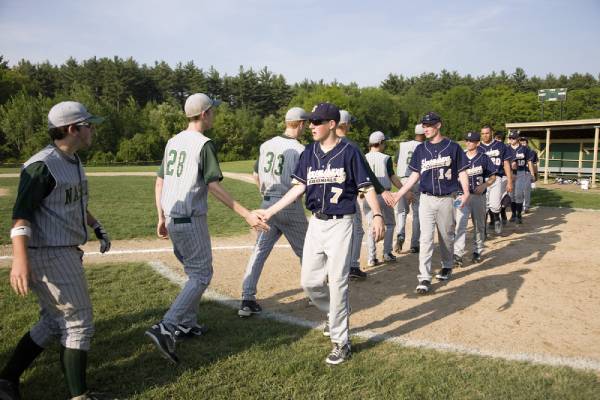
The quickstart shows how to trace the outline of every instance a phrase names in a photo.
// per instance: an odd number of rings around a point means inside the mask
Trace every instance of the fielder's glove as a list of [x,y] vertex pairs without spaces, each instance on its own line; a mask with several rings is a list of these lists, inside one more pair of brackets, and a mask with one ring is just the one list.
[[110,238],[108,234],[101,224],[97,221],[96,222],[92,227],[97,238],[100,242],[100,252],[103,253],[108,252],[111,246],[111,242]]

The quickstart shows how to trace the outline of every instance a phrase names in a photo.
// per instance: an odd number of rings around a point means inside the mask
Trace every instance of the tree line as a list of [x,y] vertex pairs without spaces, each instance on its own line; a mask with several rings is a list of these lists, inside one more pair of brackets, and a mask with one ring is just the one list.
[[[48,142],[46,114],[52,105],[62,100],[76,100],[85,104],[92,113],[106,117],[106,121],[96,128],[96,137],[92,148],[82,155],[88,163],[97,164],[160,160],[167,140],[187,125],[182,110],[187,95],[200,91],[223,101],[216,115],[214,126],[209,135],[215,142],[222,161],[256,158],[260,144],[283,131],[283,116],[289,107],[299,106],[309,110],[318,102],[329,101],[351,112],[358,120],[353,128],[351,137],[365,147],[371,131],[380,130],[393,139],[404,140],[412,136],[414,126],[424,113],[435,109],[444,119],[443,133],[457,140],[466,132],[487,123],[499,129],[507,122],[539,121],[541,117],[537,93],[539,89],[564,87],[569,89],[563,119],[600,118],[600,75],[585,74],[529,76],[519,67],[512,74],[502,71],[476,77],[445,71],[410,77],[391,73],[378,87],[359,87],[356,83],[344,84],[338,82],[306,81],[291,84],[280,74],[273,73],[266,67],[258,71],[241,67],[236,76],[222,74],[212,67],[207,70],[197,67],[193,62],[179,63],[174,68],[162,60],[151,65],[140,64],[131,58],[91,58],[80,62],[71,58],[61,65],[23,60],[12,66],[0,55],[0,160],[4,163],[22,162]],[[545,120],[559,119],[559,103],[545,103]]]

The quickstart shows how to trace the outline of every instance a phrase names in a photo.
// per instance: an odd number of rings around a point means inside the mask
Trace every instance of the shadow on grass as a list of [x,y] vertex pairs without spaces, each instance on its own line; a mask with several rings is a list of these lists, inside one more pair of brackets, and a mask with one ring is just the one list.
[[531,192],[531,204],[534,206],[555,207],[572,208],[574,207],[572,201],[566,198],[563,194],[566,194],[557,191],[543,188],[537,188]]

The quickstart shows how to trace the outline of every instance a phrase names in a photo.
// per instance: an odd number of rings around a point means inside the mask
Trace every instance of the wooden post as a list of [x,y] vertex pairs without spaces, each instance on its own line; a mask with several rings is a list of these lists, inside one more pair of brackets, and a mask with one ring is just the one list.
[[578,172],[578,177],[581,177],[582,173],[583,163],[583,141],[581,141],[580,144],[579,153]]
[[596,188],[596,175],[598,156],[598,150],[600,131],[600,126],[595,126],[594,147],[593,161],[592,170],[592,179],[591,186],[592,188]]
[[546,140],[545,153],[546,151],[545,158],[544,179],[544,184],[548,184],[549,167],[550,157],[550,140],[551,132],[550,128],[546,128]]

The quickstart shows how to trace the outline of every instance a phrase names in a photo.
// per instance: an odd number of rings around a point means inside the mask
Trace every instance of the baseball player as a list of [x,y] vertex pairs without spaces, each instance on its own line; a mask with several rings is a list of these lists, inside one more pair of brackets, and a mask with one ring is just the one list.
[[[364,234],[362,226],[362,215],[359,203],[357,198],[356,210],[358,210],[354,215],[353,228],[350,263],[350,277],[356,279],[365,279],[368,274],[360,269],[360,256],[362,245],[362,241]],[[350,144],[355,146],[360,152],[360,146],[347,137],[347,135],[352,125],[357,120],[346,110],[340,110],[340,121],[336,128],[336,135],[346,139]],[[381,194],[385,201],[389,204],[393,204],[394,199],[390,196],[390,192],[385,190],[368,165],[367,161],[361,153],[364,162],[367,168],[369,177],[377,194]],[[374,266],[369,263],[368,266]]]
[[24,297],[31,290],[36,295],[40,308],[40,319],[20,340],[14,352],[0,374],[0,399],[19,399],[18,387],[21,374],[48,345],[53,338],[60,339],[60,360],[71,399],[96,399],[97,394],[89,393],[86,383],[87,356],[94,331],[92,307],[82,263],[83,252],[79,247],[88,241],[87,226],[91,226],[100,242],[100,251],[104,253],[110,249],[110,239],[100,222],[94,218],[88,209],[88,182],[77,152],[89,148],[93,140],[94,124],[102,122],[102,118],[92,116],[81,103],[66,100],[53,106],[48,115],[49,134],[53,142],[24,163],[20,178],[17,196],[13,210],[13,227],[11,231],[13,258],[10,280],[13,290]]
[[512,163],[512,167],[516,180],[515,189],[511,196],[511,205],[512,213],[510,221],[518,224],[522,224],[522,218],[523,204],[527,188],[531,189],[531,184],[535,178],[535,173],[532,161],[533,156],[530,150],[526,147],[519,144],[519,134],[516,132],[510,132],[509,137],[510,145],[514,155],[514,160]]
[[[399,200],[396,206],[396,218],[397,236],[394,251],[398,253],[401,251],[405,238],[405,229],[406,219],[409,212],[409,205],[412,212],[412,230],[410,246],[410,253],[419,253],[419,242],[420,232],[418,208],[419,208],[419,186],[417,182],[407,194]],[[404,184],[412,172],[409,167],[409,164],[416,147],[425,140],[425,136],[423,132],[423,128],[421,124],[415,126],[415,140],[400,143],[398,156],[397,171],[402,183]]]
[[[487,155],[498,169],[494,183],[487,191],[487,207],[490,214],[491,223],[493,223],[495,233],[499,235],[502,233],[503,222],[500,217],[502,198],[506,192],[511,193],[513,189],[513,185],[511,167],[510,162],[514,159],[504,143],[493,138],[494,133],[492,127],[488,125],[484,125],[481,129],[481,141],[478,148]],[[506,221],[506,215],[504,214],[503,220]]]
[[[442,270],[435,276],[439,280],[448,280],[452,274],[455,225],[455,218],[454,207],[464,207],[468,202],[470,196],[467,172],[468,164],[464,152],[458,144],[442,136],[440,131],[442,124],[441,117],[433,112],[429,112],[421,120],[427,141],[417,146],[409,165],[412,172],[406,183],[395,195],[398,200],[420,180],[419,187],[421,194],[419,209],[419,215],[421,232],[420,241],[418,285],[415,292],[422,294],[429,292],[431,284],[431,261],[433,253],[434,232],[437,226],[439,240],[442,256]],[[462,189],[462,194],[457,197],[457,193]]]
[[205,328],[197,323],[199,300],[213,277],[211,246],[207,223],[207,196],[209,191],[220,201],[244,218],[250,226],[257,229],[268,230],[268,226],[229,195],[219,183],[223,178],[218,161],[214,144],[204,133],[213,126],[214,109],[221,103],[200,92],[188,97],[184,106],[188,124],[187,129],[179,133],[169,140],[165,148],[163,161],[157,175],[155,190],[155,198],[158,215],[157,233],[159,237],[171,239],[177,259],[183,264],[188,280],[182,290],[161,320],[144,333],[153,341],[163,357],[174,363],[179,362],[175,350],[175,340],[200,336],[205,332]]
[[482,152],[478,151],[478,147],[480,142],[480,134],[476,132],[468,132],[465,136],[467,149],[465,153],[468,164],[467,173],[469,184],[469,202],[462,207],[456,209],[456,219],[457,221],[455,233],[454,252],[454,267],[463,267],[463,256],[465,252],[466,233],[469,217],[472,219],[474,230],[474,244],[472,258],[472,262],[479,263],[484,249],[485,231],[486,205],[486,198],[485,193],[488,187],[492,185],[496,178],[497,168],[492,162],[490,158]]
[[[292,186],[292,175],[304,146],[298,142],[297,138],[305,131],[307,115],[303,108],[293,107],[287,113],[285,119],[286,128],[284,133],[267,141],[260,146],[259,158],[255,166],[254,176],[258,181],[260,192],[263,198],[260,209],[265,209],[279,200]],[[269,221],[270,229],[266,232],[259,233],[253,252],[247,265],[243,281],[242,292],[242,300],[238,315],[243,318],[259,313],[263,310],[256,301],[257,286],[265,261],[282,234],[286,237],[296,255],[301,259],[308,223],[301,203],[299,199],[284,209]]]
[[533,178],[531,184],[525,187],[525,193],[523,205],[523,213],[528,213],[530,208],[531,202],[531,192],[537,180],[538,176],[538,165],[539,159],[536,151],[529,147],[528,142],[528,138],[520,135],[519,143],[530,151],[531,155],[531,160],[533,167],[534,173]]
[[326,363],[334,365],[339,364],[350,358],[348,286],[349,270],[348,258],[350,254],[353,219],[353,214],[360,211],[356,209],[356,198],[359,192],[364,192],[368,203],[374,213],[373,233],[377,241],[384,235],[383,219],[377,198],[360,151],[345,139],[337,136],[335,129],[340,119],[339,109],[331,103],[320,103],[313,110],[309,117],[314,142],[307,146],[301,156],[293,176],[294,185],[283,198],[266,210],[261,211],[264,219],[269,220],[281,210],[293,203],[299,197],[306,191],[306,207],[314,214],[310,219],[302,256],[301,284],[305,292],[318,309],[329,314],[324,333],[330,337],[334,347],[326,359]]
[[[386,191],[390,191],[392,183],[398,188],[402,188],[402,184],[399,179],[395,174],[393,164],[391,157],[382,152],[385,150],[385,136],[381,131],[376,131],[371,134],[369,138],[369,143],[370,151],[365,156],[370,168],[373,172]],[[387,262],[397,260],[392,251],[395,223],[394,209],[388,206],[381,195],[377,195],[377,197],[383,216],[386,229],[383,247],[383,260]],[[368,262],[369,267],[378,263],[376,255],[376,244],[371,234],[367,236]],[[364,207],[370,231],[373,223],[373,212],[367,203]]]

